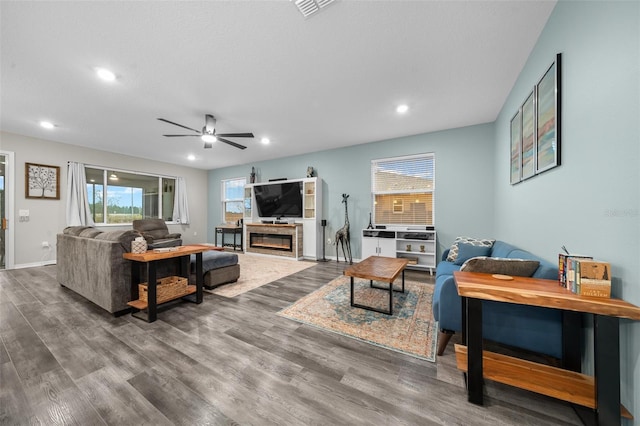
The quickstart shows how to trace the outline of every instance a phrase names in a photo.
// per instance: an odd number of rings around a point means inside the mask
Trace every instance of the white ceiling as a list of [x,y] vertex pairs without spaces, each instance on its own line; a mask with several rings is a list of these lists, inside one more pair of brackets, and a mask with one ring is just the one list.
[[[1,36],[0,127],[3,131],[193,167],[209,169],[247,163],[404,136],[494,121],[556,3],[552,1],[337,1],[306,20],[290,1],[105,1],[0,2]],[[163,133],[190,133],[155,119],[161,117],[200,130],[207,112],[217,117],[217,133],[254,132],[256,139],[231,139],[249,147],[244,151],[219,143],[205,151],[199,138],[164,138]],[[108,67],[116,73],[118,79],[109,85],[95,78],[94,67]],[[398,115],[394,108],[402,102],[411,106],[408,114]],[[45,130],[37,125],[43,119],[57,124],[55,130]],[[264,135],[272,140],[268,146],[259,141]],[[187,160],[187,154],[195,154],[196,161]]]

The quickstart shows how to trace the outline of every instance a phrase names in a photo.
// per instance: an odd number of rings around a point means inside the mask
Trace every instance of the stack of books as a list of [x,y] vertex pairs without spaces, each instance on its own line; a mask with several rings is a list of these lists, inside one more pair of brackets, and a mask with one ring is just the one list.
[[560,253],[558,262],[559,280],[560,285],[575,294],[586,296],[611,298],[611,268],[609,263],[595,260],[590,256]]

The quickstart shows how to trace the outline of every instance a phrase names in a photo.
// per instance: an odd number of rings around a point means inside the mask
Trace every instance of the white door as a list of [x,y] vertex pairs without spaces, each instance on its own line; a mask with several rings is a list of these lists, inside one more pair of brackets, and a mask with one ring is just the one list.
[[13,268],[13,253],[13,190],[14,186],[13,181],[13,172],[14,156],[12,152],[0,151],[0,269]]

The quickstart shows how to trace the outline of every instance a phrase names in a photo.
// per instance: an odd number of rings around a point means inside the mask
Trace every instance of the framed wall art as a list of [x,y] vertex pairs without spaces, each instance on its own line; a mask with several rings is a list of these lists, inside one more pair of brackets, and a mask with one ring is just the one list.
[[25,163],[25,198],[30,199],[49,199],[60,200],[60,187],[59,183],[60,177],[60,167],[30,163]]
[[536,87],[536,124],[537,130],[536,159],[536,173],[540,173],[560,165],[560,83],[559,74],[560,76],[561,55],[557,53],[555,62],[552,64],[538,83]]
[[535,175],[535,120],[534,97],[534,92],[532,91],[523,104],[521,109],[522,119],[522,137],[521,160],[521,179],[524,180],[529,178]]
[[522,136],[522,117],[521,110],[519,110],[511,120],[510,133],[511,136],[510,141],[510,153],[511,157],[510,166],[510,182],[512,185],[520,182],[521,178],[520,171],[521,173],[521,158]]

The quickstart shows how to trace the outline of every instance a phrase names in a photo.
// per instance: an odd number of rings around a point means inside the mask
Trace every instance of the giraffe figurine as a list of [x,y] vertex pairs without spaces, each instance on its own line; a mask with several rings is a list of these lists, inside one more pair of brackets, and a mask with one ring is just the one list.
[[[348,251],[349,264],[353,264],[350,243],[350,238],[348,213],[347,202],[349,195],[347,194],[342,194],[343,199],[342,201],[345,205],[345,222],[344,226],[337,231],[335,235],[336,255],[336,259],[339,263],[339,242],[342,247],[343,253],[345,257],[345,264],[347,261],[347,253]],[[345,248],[345,243],[346,245],[346,251]]]

